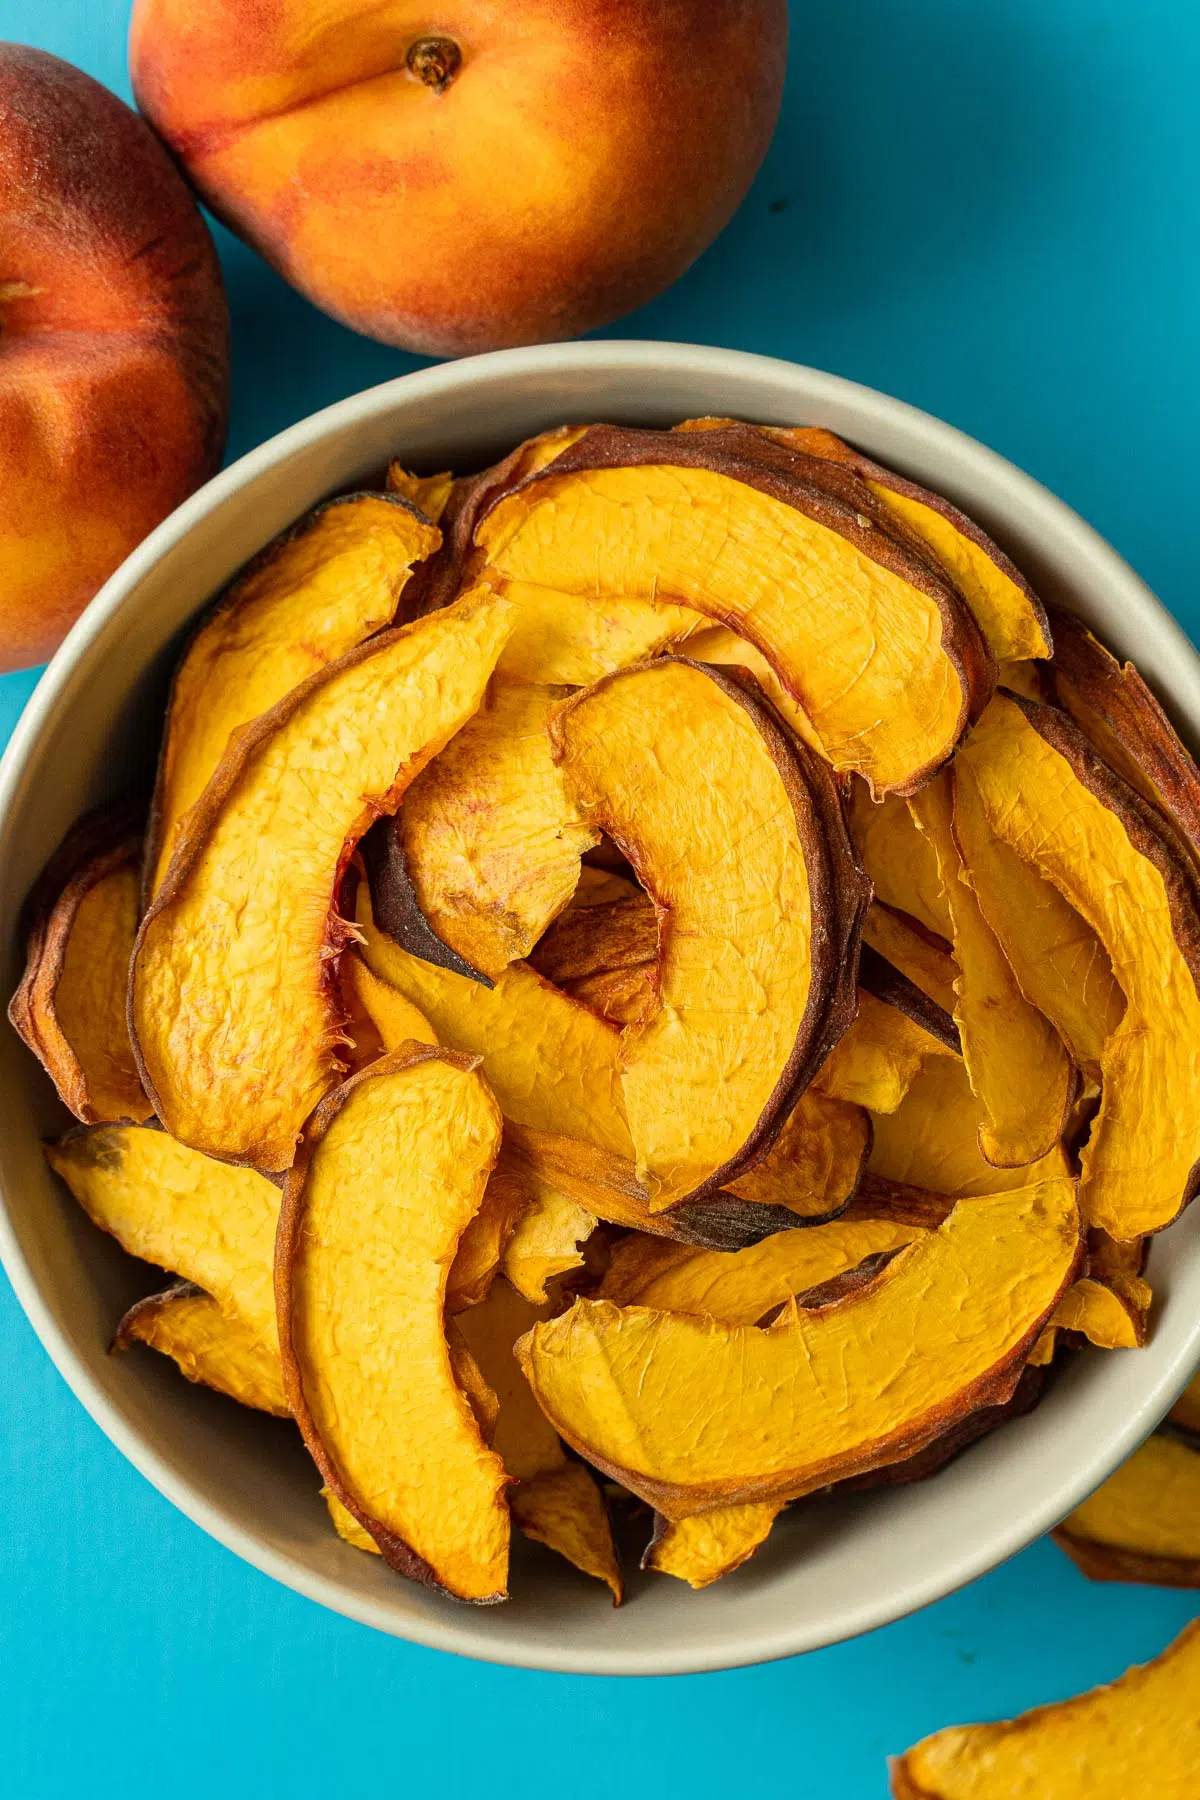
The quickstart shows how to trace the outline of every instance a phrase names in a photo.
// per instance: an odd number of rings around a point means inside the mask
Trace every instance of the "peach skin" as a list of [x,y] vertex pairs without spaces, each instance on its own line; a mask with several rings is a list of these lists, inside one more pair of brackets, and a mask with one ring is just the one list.
[[206,0],[134,0],[130,64],[139,105],[185,166],[207,204],[314,302],[360,332],[422,352],[446,356],[567,337],[603,324],[648,300],[689,266],[739,205],[771,138],[781,97],[787,37],[787,0],[447,0],[432,10],[417,0]]
[[228,411],[228,321],[220,274],[211,238],[184,183],[144,121],[95,80],[51,55],[16,44],[0,44],[0,485],[0,671],[45,660],[104,580],[146,534],[219,466]]

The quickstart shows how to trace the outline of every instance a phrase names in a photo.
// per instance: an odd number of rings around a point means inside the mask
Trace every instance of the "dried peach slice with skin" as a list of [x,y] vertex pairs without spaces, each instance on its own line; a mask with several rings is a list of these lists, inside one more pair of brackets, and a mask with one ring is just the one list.
[[1127,1003],[1121,1020],[1100,1048],[1101,1104],[1082,1154],[1081,1205],[1087,1222],[1125,1240],[1163,1229],[1187,1206],[1200,1176],[1200,1122],[1189,1100],[1200,1079],[1200,894],[1192,869],[1154,811],[1096,755],[1071,720],[1054,709],[1013,696],[998,695],[954,761],[955,807],[960,820],[973,813],[976,836],[987,829],[1055,886],[1101,941]]
[[179,1282],[134,1304],[122,1317],[110,1349],[122,1352],[137,1342],[173,1359],[188,1381],[212,1388],[247,1407],[290,1418],[274,1329],[268,1342],[237,1315],[223,1309],[213,1297],[190,1282]]
[[1053,1024],[1024,995],[1001,945],[991,929],[972,888],[963,881],[962,861],[952,830],[953,794],[945,771],[907,803],[917,827],[934,854],[957,964],[955,1017],[959,1030],[968,1078],[985,1111],[978,1141],[984,1157],[998,1167],[1021,1167],[1040,1159],[1062,1138],[1077,1089],[1077,1073]]
[[475,969],[495,979],[513,961],[526,956],[558,914],[568,906],[578,882],[581,857],[598,839],[572,802],[552,754],[546,727],[549,717],[570,689],[493,680],[479,710],[409,787],[396,826],[420,911],[438,937]]
[[1125,1800],[1132,1795],[1154,1796],[1156,1800],[1191,1800],[1200,1759],[1200,1712],[1195,1701],[1200,1682],[1200,1624],[1197,1620],[1154,1661],[1128,1670],[1119,1680],[1069,1700],[1041,1707],[1011,1721],[945,1729],[922,1741],[891,1764],[892,1800],[1057,1800]]
[[1058,1177],[1011,1193],[960,1203],[940,1229],[923,1235],[838,1301],[806,1311],[791,1304],[769,1328],[731,1325],[587,1298],[519,1340],[518,1353],[539,1403],[566,1442],[671,1519],[733,1503],[782,1501],[910,1457],[978,1408],[1010,1397],[1029,1351],[1077,1272],[1084,1248],[1073,1180]]
[[829,491],[828,464],[780,449],[773,460],[761,439],[748,454],[741,431],[694,434],[642,432],[595,426],[551,464],[490,506],[476,530],[476,540],[503,580],[538,584],[602,601],[622,597],[678,600],[735,629],[762,653],[811,723],[835,768],[861,773],[877,793],[912,791],[944,761],[991,691],[995,667],[974,620],[952,583],[883,524],[873,496],[845,470],[854,503]]
[[11,1024],[45,1067],[66,1107],[83,1123],[148,1119],[153,1111],[139,1079],[125,1016],[125,996],[137,925],[141,831],[134,809],[123,807],[101,811],[81,820],[57,851],[30,896],[25,969],[7,1010]]
[[301,682],[392,622],[412,568],[437,550],[441,534],[401,496],[365,492],[342,496],[318,506],[260,552],[202,619],[176,672],[171,690],[146,849],[145,900],[148,904],[162,883],[188,810],[198,800],[226,750],[231,733],[269,711]]
[[465,1599],[484,1602],[505,1597],[509,1533],[503,1464],[487,1447],[467,1397],[456,1382],[442,1319],[447,1279],[461,1235],[480,1204],[500,1146],[501,1114],[471,1059],[411,1044],[386,1056],[327,1097],[310,1121],[285,1186],[276,1251],[276,1290],[285,1386],[290,1406],[327,1487],[375,1541],[393,1569]]
[[[787,736],[764,704],[721,670],[666,657],[611,676],[567,701],[550,722],[555,755],[585,816],[621,845],[654,901],[660,916],[659,1005],[650,1018],[624,1031],[620,1051],[622,1089],[639,1168],[655,1212],[714,1193],[752,1170],[769,1149],[814,1073],[853,1018],[855,949],[869,890],[849,845],[838,797],[825,767]],[[715,1110],[700,1099],[716,1082],[723,1104]]]
[[189,819],[166,880],[141,925],[132,970],[129,1021],[142,1076],[159,1118],[175,1136],[211,1154],[273,1172],[287,1169],[307,1113],[338,1079],[341,1018],[332,976],[350,932],[333,908],[341,877],[359,838],[376,817],[395,808],[409,782],[476,710],[511,624],[511,607],[485,588],[433,617],[375,637],[295,688],[276,708],[238,734]]

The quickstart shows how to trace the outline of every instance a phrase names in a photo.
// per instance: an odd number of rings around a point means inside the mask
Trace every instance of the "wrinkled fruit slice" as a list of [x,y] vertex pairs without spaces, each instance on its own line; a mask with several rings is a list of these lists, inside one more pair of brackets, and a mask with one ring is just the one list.
[[[511,680],[539,684],[586,685],[614,669],[657,653],[707,621],[688,607],[615,595],[599,606],[589,598],[532,583],[497,580],[497,585],[515,605],[516,621],[499,663],[500,673]],[[484,569],[484,559],[473,543],[478,521],[495,500],[553,461],[582,436],[586,427],[568,426],[550,430],[524,442],[492,468],[455,482],[439,517],[445,537],[443,548],[418,571],[410,589],[411,603],[419,613],[446,605]]]
[[517,1347],[542,1409],[568,1444],[671,1518],[734,1502],[786,1500],[913,1455],[979,1406],[1009,1398],[1025,1356],[1077,1271],[1083,1247],[1073,1182],[1062,1179],[957,1206],[945,1224],[897,1253],[881,1271],[832,1304],[805,1312],[792,1305],[769,1328],[738,1326],[583,1298],[561,1317],[535,1327]]
[[475,968],[495,979],[513,961],[526,956],[555,917],[568,906],[578,881],[581,855],[598,839],[568,795],[563,776],[553,760],[546,725],[551,712],[570,690],[493,681],[481,708],[407,790],[397,825],[419,908],[435,933]]
[[632,1235],[616,1245],[598,1296],[621,1306],[639,1306],[715,1319],[729,1325],[752,1325],[792,1298],[862,1264],[868,1257],[900,1249],[922,1236],[922,1227],[885,1220],[839,1221],[801,1231],[787,1231],[736,1252],[720,1252]]
[[455,479],[451,471],[441,471],[429,476],[420,476],[406,469],[396,460],[387,467],[386,488],[389,493],[398,495],[414,506],[434,524],[438,523],[449,502],[455,486]]
[[1063,1135],[1078,1078],[1054,1025],[1023,995],[1012,968],[972,889],[963,880],[961,857],[952,832],[952,792],[945,771],[908,803],[919,829],[933,851],[949,919],[955,960],[958,966],[955,1012],[968,1079],[985,1112],[978,1139],[985,1159],[998,1167],[1022,1167],[1044,1156]]
[[512,1349],[518,1337],[548,1315],[548,1306],[529,1303],[501,1277],[483,1304],[458,1316],[457,1323],[484,1376],[498,1398],[499,1408],[493,1444],[514,1484],[506,1492],[512,1516],[524,1534],[549,1546],[584,1572],[608,1583],[618,1606],[624,1589],[603,1497],[587,1470],[567,1458],[558,1435],[540,1411]]
[[1120,1023],[1127,1002],[1114,978],[1111,960],[1096,932],[1055,885],[992,833],[982,813],[968,802],[959,805],[956,794],[953,831],[967,875],[983,915],[1000,944],[1025,997],[1045,1014],[1063,1041],[1078,1069],[1098,1085],[1103,1046]]
[[1101,938],[1127,1003],[1122,1021],[1102,1047],[1101,1106],[1082,1156],[1081,1204],[1086,1220],[1120,1239],[1158,1231],[1176,1217],[1194,1193],[1200,1161],[1200,1119],[1190,1101],[1200,1081],[1200,920],[1191,870],[1162,833],[1151,810],[1091,752],[1072,722],[1048,706],[998,695],[955,761],[955,806],[960,815],[973,808],[991,831],[1056,886]]
[[1191,1624],[1158,1659],[1131,1669],[1117,1681],[1070,1700],[1039,1708],[1013,1721],[946,1729],[924,1740],[891,1765],[893,1800],[1012,1800],[1025,1795],[1043,1800],[1129,1800],[1133,1795],[1162,1800],[1191,1800],[1200,1759],[1200,1621]]
[[179,838],[185,813],[197,801],[225,753],[231,733],[272,709],[295,687],[392,621],[411,568],[438,548],[441,534],[402,498],[364,491],[321,504],[266,548],[214,606],[191,641],[174,678],[147,843],[147,902],[158,891]]
[[912,919],[936,936],[950,941],[953,929],[935,848],[921,828],[905,800],[895,795],[875,803],[863,781],[852,782],[847,817],[853,844],[873,885],[875,899]]
[[515,1165],[523,1170],[522,1181],[526,1200],[503,1252],[502,1263],[504,1274],[520,1295],[534,1304],[544,1304],[548,1298],[547,1283],[585,1263],[584,1249],[597,1223],[597,1215],[574,1198],[555,1189],[526,1161],[514,1158]]
[[1055,700],[1070,714],[1101,757],[1145,799],[1158,808],[1175,827],[1192,862],[1200,866],[1200,772],[1157,701],[1132,663],[1121,664],[1083,625],[1066,614],[1056,613],[1054,623],[1056,651],[1051,671]]
[[275,1317],[272,1268],[280,1195],[277,1187],[255,1171],[218,1162],[181,1144],[156,1127],[117,1124],[76,1129],[45,1149],[47,1160],[97,1226],[113,1235],[129,1254],[162,1267],[201,1287],[224,1311],[242,1321],[255,1337],[275,1349]]
[[407,784],[477,708],[510,624],[508,604],[481,589],[429,620],[375,637],[305,683],[236,739],[189,819],[166,881],[141,926],[134,963],[129,1014],[144,1081],[159,1116],[176,1137],[210,1153],[272,1171],[287,1169],[306,1115],[337,1078],[340,1017],[330,980],[347,934],[333,907],[341,873],[359,837],[377,815],[395,808]]
[[126,808],[90,816],[75,827],[53,857],[31,896],[32,919],[27,938],[25,971],[7,1009],[10,1022],[45,1067],[66,1107],[85,1123],[128,1119],[139,1122],[153,1115],[139,1078],[125,1018],[128,971],[137,929],[141,837]]
[[718,1507],[674,1522],[656,1515],[654,1535],[642,1559],[642,1568],[668,1574],[687,1582],[693,1589],[702,1589],[736,1570],[752,1557],[766,1540],[782,1506],[774,1502]]
[[1136,1452],[1051,1534],[1089,1579],[1115,1581],[1200,1589],[1200,1451],[1166,1434],[1150,1437]]
[[756,450],[752,461],[741,433],[662,434],[596,426],[544,471],[493,506],[478,528],[476,539],[502,577],[592,598],[678,599],[737,631],[761,651],[808,718],[835,768],[861,773],[876,792],[910,791],[944,761],[990,691],[993,666],[973,620],[952,584],[880,522],[877,504],[859,483],[853,505],[828,491],[819,461],[783,454],[776,468]]
[[850,466],[893,516],[931,551],[940,565],[953,577],[998,660],[1046,657],[1051,654],[1051,638],[1046,612],[1017,568],[980,528],[943,498],[877,464],[829,432],[819,428],[773,429],[771,433],[799,450]]
[[274,1330],[268,1343],[237,1315],[224,1312],[216,1300],[191,1283],[182,1281],[133,1305],[120,1321],[111,1348],[121,1352],[137,1342],[173,1359],[188,1381],[210,1387],[244,1405],[283,1417],[291,1416],[282,1384],[282,1374]]
[[486,1446],[467,1397],[455,1382],[442,1319],[447,1277],[462,1232],[478,1208],[500,1145],[500,1111],[470,1061],[438,1051],[409,1048],[385,1057],[327,1097],[310,1121],[284,1190],[276,1262],[280,1337],[287,1399],[326,1484],[398,1571],[470,1601],[499,1600],[506,1592],[509,1535],[503,1464]]
[[[868,890],[851,852],[835,791],[822,766],[787,739],[768,711],[728,676],[678,659],[664,659],[610,677],[568,702],[550,724],[556,755],[586,817],[622,846],[660,914],[659,1006],[651,1020],[625,1030],[621,1048],[622,1084],[640,1178],[647,1183],[654,1211],[712,1193],[752,1167],[770,1145],[800,1094],[853,1017],[855,948]],[[722,1092],[719,1109],[708,1104],[714,1085]]]
[[868,1164],[870,1174],[885,1181],[933,1193],[963,1197],[996,1193],[1066,1171],[1066,1157],[1058,1146],[1036,1162],[1024,1168],[1000,1168],[986,1161],[978,1141],[984,1121],[983,1107],[971,1090],[965,1068],[957,1059],[939,1058],[926,1063],[896,1110],[888,1115],[873,1115],[874,1142]]

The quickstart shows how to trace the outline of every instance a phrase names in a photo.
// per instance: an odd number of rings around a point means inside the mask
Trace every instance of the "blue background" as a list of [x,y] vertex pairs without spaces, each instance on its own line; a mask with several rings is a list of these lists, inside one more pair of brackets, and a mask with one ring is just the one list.
[[[1192,1595],[1088,1585],[1047,1541],[951,1600],[864,1640],[761,1670],[651,1682],[554,1678],[477,1666],[378,1637],[278,1588],[201,1535],[130,1469],[69,1396],[4,1286],[0,1286],[0,1787],[39,1800],[85,1791],[98,1800],[161,1784],[178,1800],[226,1792],[303,1799],[323,1792],[519,1796],[750,1792],[855,1799],[886,1794],[885,1757],[942,1724],[1010,1713],[1108,1678],[1160,1648],[1198,1608]],[[1197,288],[1200,283],[1200,12],[1191,0],[797,0],[785,114],[764,169],[736,221],[686,278],[616,333],[711,342],[809,362],[892,392],[965,428],[1045,481],[1108,535],[1197,636],[1195,431],[1200,405]],[[246,250],[222,235],[234,330],[233,456],[329,401],[417,366],[415,360],[348,334],[310,309]],[[125,93],[126,0],[0,0],[0,36],[40,43]],[[33,684],[34,674],[0,678],[0,736],[6,736]]]

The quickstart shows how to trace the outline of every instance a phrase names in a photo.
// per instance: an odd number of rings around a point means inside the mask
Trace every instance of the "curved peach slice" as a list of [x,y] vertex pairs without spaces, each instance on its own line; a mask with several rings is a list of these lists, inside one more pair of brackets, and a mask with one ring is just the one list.
[[129,1254],[162,1267],[201,1287],[225,1312],[240,1319],[260,1339],[274,1348],[275,1333],[272,1267],[280,1189],[256,1171],[219,1162],[185,1146],[155,1126],[110,1124],[74,1129],[44,1150],[48,1162],[97,1226],[113,1235]]
[[[496,579],[496,585],[515,605],[515,628],[500,658],[499,673],[509,680],[540,685],[587,685],[614,669],[643,659],[682,639],[707,621],[689,608],[660,601],[613,596],[601,608],[585,597],[534,584]],[[474,543],[477,523],[496,499],[551,463],[583,435],[587,427],[567,426],[549,430],[525,441],[493,467],[455,482],[439,517],[444,533],[443,549],[418,571],[406,601],[420,613],[449,604],[484,568],[484,559]]]
[[569,689],[493,681],[479,710],[408,789],[396,825],[419,910],[434,932],[472,967],[495,979],[513,961],[526,956],[554,919],[568,906],[578,882],[581,856],[598,838],[579,812],[552,757],[546,722]]
[[1058,1033],[1080,1071],[1098,1086],[1104,1045],[1120,1023],[1127,1002],[1114,977],[1111,960],[1097,933],[1056,886],[992,831],[979,809],[958,801],[953,771],[950,782],[956,793],[952,831],[962,860],[962,873],[975,894],[980,911],[999,942],[1024,996],[1042,1011]]
[[191,810],[167,879],[142,923],[134,958],[130,999],[131,1032],[147,1092],[172,1135],[212,1154],[274,1171],[288,1168],[304,1118],[338,1077],[339,1010],[330,980],[348,933],[333,909],[340,878],[358,839],[376,816],[395,809],[408,783],[477,708],[511,623],[509,604],[482,588],[434,617],[375,637],[291,691],[275,708],[236,736],[199,804]]
[[1100,937],[1127,1003],[1122,1019],[1100,1050],[1102,1101],[1088,1142],[1082,1151],[1081,1204],[1086,1220],[1120,1239],[1142,1236],[1168,1225],[1190,1200],[1200,1177],[1200,1120],[1190,1099],[1200,1081],[1200,900],[1191,867],[1161,827],[1161,817],[1095,756],[1072,721],[1054,709],[1014,697],[998,696],[955,760],[955,805],[959,816],[975,811],[979,823],[1055,886]]
[[1055,699],[1071,716],[1100,756],[1145,799],[1158,808],[1178,831],[1185,853],[1200,866],[1200,774],[1194,761],[1146,683],[1131,663],[1121,663],[1077,620],[1062,612],[1054,613],[1055,657],[1050,670]]
[[999,1167],[1022,1167],[1039,1159],[1061,1140],[1077,1089],[1077,1074],[1062,1040],[1052,1024],[1023,993],[1001,945],[987,921],[973,889],[964,882],[962,861],[952,830],[952,791],[945,771],[907,803],[922,835],[933,852],[948,916],[957,969],[955,1012],[968,1079],[985,1112],[979,1133],[980,1148],[986,1160]]
[[157,892],[178,841],[184,815],[198,799],[226,750],[231,733],[269,711],[296,686],[392,621],[412,567],[437,549],[441,534],[405,501],[391,494],[365,492],[339,497],[316,508],[268,546],[248,566],[204,618],[184,654],[173,681],[147,842],[146,901]]
[[44,1066],[65,1105],[84,1123],[129,1119],[139,1123],[153,1114],[139,1078],[124,1013],[129,969],[137,927],[141,835],[129,808],[102,811],[83,820],[70,832],[37,883],[30,901],[25,970],[7,1009],[10,1022]]
[[1052,653],[1050,627],[1044,607],[1014,564],[979,527],[944,498],[876,463],[826,430],[815,428],[765,428],[770,435],[805,453],[851,467],[894,518],[929,550],[958,585],[998,661],[1049,657]]
[[327,1097],[310,1121],[285,1186],[275,1259],[279,1329],[287,1399],[326,1484],[398,1571],[468,1600],[491,1601],[505,1597],[509,1533],[503,1464],[487,1447],[467,1397],[455,1380],[442,1317],[447,1276],[464,1229],[477,1210],[500,1145],[500,1112],[471,1059],[410,1045],[383,1058]]
[[696,434],[641,432],[602,426],[593,428],[547,468],[495,503],[477,528],[476,540],[502,578],[574,593],[601,603],[620,598],[677,600],[736,630],[763,654],[810,722],[834,767],[862,774],[876,792],[910,791],[941,765],[989,693],[995,670],[974,621],[951,582],[871,516],[879,510],[869,494],[851,504],[804,477],[806,460],[819,475],[828,465],[782,452],[777,468],[720,432]]
[[[550,723],[556,755],[583,814],[621,845],[653,899],[660,916],[659,1004],[651,1018],[626,1029],[621,1042],[622,1087],[638,1164],[656,1212],[713,1193],[749,1171],[764,1156],[819,1065],[853,1018],[855,951],[869,890],[849,846],[839,801],[825,767],[786,736],[766,707],[721,670],[676,659],[662,659],[606,678],[566,703]],[[722,1091],[719,1108],[703,1099],[715,1084]]]
[[214,1298],[190,1282],[179,1282],[136,1303],[124,1313],[110,1349],[122,1352],[137,1342],[173,1359],[188,1381],[212,1388],[246,1406],[284,1417],[291,1415],[283,1389],[281,1366],[273,1324],[269,1342],[257,1333],[242,1318],[223,1309]]
[[615,1245],[610,1265],[598,1294],[620,1306],[645,1306],[662,1311],[716,1319],[728,1325],[754,1325],[786,1302],[860,1265],[870,1257],[899,1250],[923,1235],[923,1227],[884,1220],[838,1220],[806,1230],[784,1232],[735,1252],[719,1252],[633,1234]]
[[940,1229],[923,1235],[838,1301],[809,1311],[790,1305],[771,1327],[730,1326],[642,1307],[622,1309],[605,1300],[579,1300],[568,1312],[531,1330],[517,1349],[542,1411],[571,1446],[672,1519],[731,1503],[784,1501],[913,1455],[971,1412],[1009,1397],[1028,1353],[1077,1271],[1083,1246],[1074,1182],[1062,1178],[958,1206]]
[[894,795],[874,802],[864,782],[851,782],[846,815],[852,841],[873,886],[875,899],[914,920],[928,931],[949,941],[953,928],[934,848],[916,822],[904,798]]
[[1125,1800],[1132,1795],[1181,1800],[1193,1792],[1200,1744],[1196,1697],[1200,1682],[1200,1624],[1197,1620],[1155,1661],[1129,1669],[1118,1681],[1072,1699],[1039,1708],[1011,1721],[949,1728],[928,1737],[891,1764],[892,1800],[1013,1800],[1020,1794],[1042,1799],[1086,1793],[1089,1800]]
[[958,1059],[940,1058],[927,1061],[893,1114],[873,1116],[873,1144],[868,1166],[870,1176],[930,1194],[977,1196],[997,1193],[1066,1171],[1067,1161],[1061,1147],[1054,1147],[1036,1162],[1021,1168],[1003,1168],[987,1162],[980,1148],[979,1134],[985,1118],[983,1106],[971,1090],[965,1067]]

